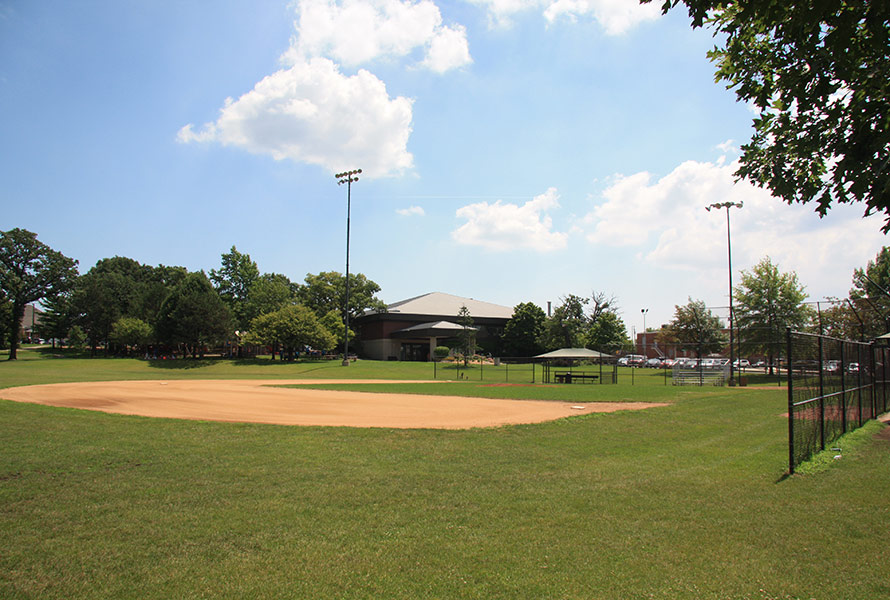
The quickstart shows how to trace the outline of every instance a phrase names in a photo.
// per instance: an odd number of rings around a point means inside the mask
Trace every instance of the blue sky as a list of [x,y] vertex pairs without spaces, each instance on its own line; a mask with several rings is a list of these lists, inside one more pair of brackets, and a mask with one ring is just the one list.
[[814,301],[848,293],[853,269],[865,265],[884,245],[880,218],[862,218],[862,207],[840,207],[821,220],[807,206],[790,207],[746,183],[733,184],[733,164],[751,133],[752,112],[712,77],[715,70],[704,54],[716,43],[709,31],[692,30],[682,9],[663,17],[656,6],[639,7],[633,0],[477,0],[447,2],[383,0],[265,2],[0,1],[0,230],[23,226],[55,249],[79,261],[83,273],[103,257],[127,256],[148,264],[182,265],[192,270],[218,268],[221,255],[233,245],[253,258],[263,272],[277,272],[301,282],[306,274],[345,268],[346,186],[337,186],[334,173],[362,167],[361,180],[353,185],[350,269],[379,282],[386,303],[437,290],[510,306],[526,301],[558,304],[561,296],[602,292],[617,298],[629,330],[642,328],[641,309],[648,308],[647,326],[664,323],[691,297],[716,308],[727,305],[726,214],[703,210],[712,202],[745,202],[731,217],[734,278],[768,255],[785,271],[795,271]]

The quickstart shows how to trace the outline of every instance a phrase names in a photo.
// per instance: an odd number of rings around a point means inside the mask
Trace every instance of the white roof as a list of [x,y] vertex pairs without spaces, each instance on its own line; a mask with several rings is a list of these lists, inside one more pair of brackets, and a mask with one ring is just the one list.
[[[439,321],[437,322],[423,323],[400,330],[395,333],[398,333],[427,330],[434,330],[463,331],[465,327],[458,324],[446,321]],[[467,329],[475,331],[479,328],[469,327]]]
[[391,304],[387,306],[387,312],[392,313],[443,316],[451,318],[456,317],[464,305],[468,308],[471,317],[511,319],[513,314],[513,308],[438,292],[433,292]]
[[561,349],[536,356],[533,358],[573,359],[596,358],[607,358],[610,356],[597,351],[584,348],[569,348],[565,349]]

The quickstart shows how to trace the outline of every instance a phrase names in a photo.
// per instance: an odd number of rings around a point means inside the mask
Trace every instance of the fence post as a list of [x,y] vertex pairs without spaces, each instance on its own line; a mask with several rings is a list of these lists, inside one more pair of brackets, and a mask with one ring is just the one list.
[[841,416],[842,434],[846,432],[847,411],[846,392],[846,372],[847,368],[845,356],[846,354],[845,350],[846,344],[842,341],[840,345],[841,349],[840,353],[841,357],[840,362],[841,386]]
[[787,364],[789,370],[788,385],[788,420],[789,442],[789,474],[794,474],[795,461],[794,458],[794,423],[792,378],[790,376],[790,371],[792,363],[792,340],[791,327],[786,328]]
[[858,365],[856,368],[856,412],[858,413],[856,417],[856,427],[862,427],[862,348],[862,344],[856,344],[856,364]]
[[869,373],[871,377],[871,418],[873,419],[877,417],[877,407],[876,388],[877,384],[876,353],[876,349],[873,342],[869,346],[869,355],[870,361],[868,374]]
[[820,439],[820,450],[825,451],[825,423],[824,404],[825,400],[824,381],[824,353],[823,338],[820,334],[818,338],[819,372],[819,417]]
[[881,404],[882,402],[881,410],[881,414],[887,412],[887,348],[881,348]]

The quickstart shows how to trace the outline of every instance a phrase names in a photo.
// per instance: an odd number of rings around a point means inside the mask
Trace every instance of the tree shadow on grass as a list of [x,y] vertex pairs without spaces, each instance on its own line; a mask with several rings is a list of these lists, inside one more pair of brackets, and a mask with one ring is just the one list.
[[164,370],[186,370],[203,368],[211,365],[215,362],[210,359],[201,359],[183,358],[185,359],[155,360],[146,361],[149,367]]

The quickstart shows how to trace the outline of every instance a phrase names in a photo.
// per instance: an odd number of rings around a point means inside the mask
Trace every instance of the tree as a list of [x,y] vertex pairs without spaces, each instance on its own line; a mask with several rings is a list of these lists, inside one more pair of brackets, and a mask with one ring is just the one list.
[[278,310],[289,304],[297,303],[297,291],[300,286],[293,284],[285,275],[268,273],[262,275],[252,283],[248,293],[248,297],[244,309],[246,317],[251,321],[258,316]]
[[723,325],[718,317],[712,314],[703,301],[690,299],[685,306],[675,306],[674,318],[659,334],[660,340],[667,344],[673,344],[683,350],[694,351],[699,359],[704,355],[720,352],[727,342],[727,337],[722,333]]
[[13,309],[12,302],[7,299],[4,294],[0,290],[0,349],[5,348],[10,338],[10,333],[13,329]]
[[562,299],[562,304],[555,309],[545,325],[545,349],[550,350],[561,348],[577,348],[583,346],[584,336],[589,326],[589,320],[584,308],[590,300],[571,294]]
[[457,317],[458,324],[462,327],[457,336],[460,348],[464,356],[464,365],[467,365],[471,355],[475,354],[476,344],[476,330],[473,319],[468,308],[464,304],[459,310]]
[[94,352],[98,342],[105,342],[105,351],[107,355],[109,338],[113,324],[119,319],[130,314],[137,295],[135,280],[128,274],[120,271],[108,263],[108,259],[103,259],[78,280],[73,299],[75,309],[79,314],[78,322],[85,330],[89,338],[91,349]]
[[232,320],[230,311],[203,272],[195,272],[187,275],[171,292],[161,306],[157,332],[160,339],[167,343],[183,346],[186,353],[191,353],[194,358],[202,351],[204,346],[224,341],[230,335]]
[[233,244],[230,252],[221,255],[221,269],[210,271],[210,279],[213,283],[220,296],[230,309],[234,317],[236,325],[239,329],[247,329],[250,323],[250,317],[247,310],[247,303],[251,286],[259,279],[260,275],[257,265],[248,254],[241,254]]
[[[354,342],[355,333],[352,328],[346,331],[344,322],[341,320],[339,311],[331,310],[319,319],[321,323],[326,329],[332,333],[336,341],[335,344],[340,347],[344,347],[344,334],[348,334],[350,344]],[[328,346],[323,349],[332,349],[334,346]]]
[[617,299],[613,296],[608,296],[604,293],[593,291],[590,300],[591,307],[587,316],[587,330],[583,337],[585,347],[606,352],[619,349],[629,343],[625,325],[618,313]]
[[[709,53],[709,58],[717,65],[716,78],[735,90],[739,100],[757,109],[752,140],[744,145],[737,175],[765,187],[789,203],[817,202],[816,212],[824,216],[833,203],[865,202],[866,213],[883,212],[886,217],[883,232],[890,230],[890,78],[890,2],[870,0],[823,0],[816,2],[729,0],[684,0],[694,27],[708,26],[726,42]],[[663,12],[679,4],[680,0],[663,0]]]
[[146,345],[150,343],[153,335],[153,329],[149,324],[137,318],[131,317],[123,317],[114,323],[110,335],[110,340],[123,346],[133,346],[137,347]]
[[70,288],[77,275],[76,262],[37,240],[37,235],[27,230],[17,228],[4,232],[0,232],[0,289],[12,304],[12,325],[9,329],[9,360],[16,360],[17,354],[19,332],[24,315],[26,305],[44,299],[51,299]]
[[52,340],[52,345],[55,350],[56,341],[65,339],[75,322],[75,315],[71,292],[65,292],[51,299],[44,300],[42,304],[45,309],[36,326],[40,337]]
[[796,273],[781,273],[775,264],[767,256],[750,271],[742,271],[741,282],[734,290],[736,324],[742,334],[741,347],[744,352],[765,354],[768,358],[771,372],[774,358],[781,355],[781,346],[787,327],[803,329],[811,319],[812,311],[803,303],[806,297],[805,289],[798,281]]
[[[307,274],[304,281],[305,285],[299,289],[299,298],[301,303],[311,309],[320,317],[333,310],[338,312],[345,321],[345,315],[344,311],[346,291],[346,278],[339,272],[322,272],[317,275]],[[349,276],[350,291],[349,305],[350,321],[359,316],[369,309],[383,311],[386,307],[385,303],[378,299],[375,295],[381,290],[380,286],[362,274],[351,274]]]
[[628,337],[625,324],[618,314],[612,311],[607,311],[601,313],[590,326],[586,334],[585,347],[603,352],[613,352],[627,345],[630,341]]
[[[862,323],[856,329],[858,335],[850,337],[877,337],[890,331],[890,247],[883,247],[874,260],[870,260],[866,267],[855,269],[853,275],[853,286],[849,293],[850,302],[854,305],[857,321],[861,319]],[[854,312],[848,305],[847,310]]]
[[86,334],[80,326],[74,324],[66,336],[68,346],[78,350],[82,349],[87,340]]
[[252,321],[250,330],[247,336],[248,342],[274,345],[279,343],[282,347],[282,358],[287,354],[292,355],[307,346],[323,350],[332,348],[336,343],[334,335],[325,327],[312,310],[300,305],[290,305],[276,311],[258,316]]
[[543,352],[542,340],[547,317],[543,309],[531,302],[516,304],[512,317],[505,325],[503,336],[503,341],[508,356],[525,357],[534,356]]

